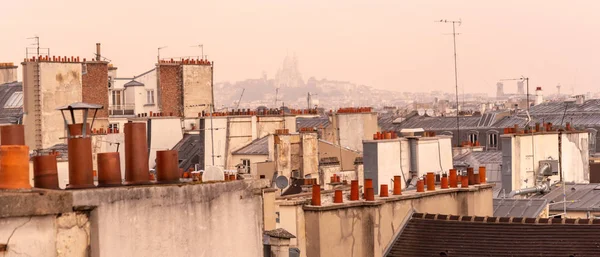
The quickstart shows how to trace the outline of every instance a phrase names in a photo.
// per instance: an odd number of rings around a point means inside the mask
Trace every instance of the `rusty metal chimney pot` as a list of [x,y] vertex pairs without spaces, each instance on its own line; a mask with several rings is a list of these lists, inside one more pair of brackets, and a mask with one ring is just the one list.
[[156,151],[156,161],[157,181],[160,183],[178,183],[180,177],[178,165],[178,152],[175,150],[167,150],[163,151]]
[[35,156],[32,158],[34,174],[34,187],[38,188],[51,189],[60,189],[59,184],[57,170],[57,164],[56,155],[45,155]]
[[29,148],[24,145],[0,145],[0,189],[27,189],[31,188],[29,180]]
[[101,153],[97,154],[98,178],[98,186],[100,187],[121,186],[122,184],[121,170],[120,161],[120,156],[118,152],[109,152],[105,153]]
[[9,125],[5,126],[1,126],[0,129],[0,144],[3,145],[25,145],[24,126],[22,125]]

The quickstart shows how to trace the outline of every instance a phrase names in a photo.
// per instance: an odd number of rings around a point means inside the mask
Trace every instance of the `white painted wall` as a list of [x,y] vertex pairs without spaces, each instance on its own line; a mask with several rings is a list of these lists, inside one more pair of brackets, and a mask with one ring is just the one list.
[[151,143],[150,148],[149,167],[151,168],[155,166],[156,151],[163,150],[171,150],[183,137],[183,132],[181,129],[181,123],[179,117],[165,117],[161,118],[153,118],[151,124]]
[[[335,114],[334,120],[336,129],[339,128],[339,140],[336,137],[333,142],[337,144],[338,140],[342,146],[347,147],[353,150],[362,151],[363,149],[362,141],[372,139],[372,135],[378,132],[377,113],[342,113],[340,114]],[[337,135],[338,132],[334,131]]]
[[442,172],[447,172],[453,167],[452,156],[451,139],[446,137],[430,137],[426,138],[419,138],[417,142],[418,152],[418,175],[422,176],[429,172],[439,173]]
[[[507,135],[502,137],[511,137],[512,145],[512,185],[513,190],[516,190],[535,186],[536,177],[539,167],[539,161],[548,159],[559,160],[559,133],[543,133],[545,134],[525,135]],[[589,183],[589,169],[588,132],[573,133],[566,133],[561,135],[562,141],[562,165],[565,181],[575,183]],[[550,176],[551,184],[560,181],[560,175]]]
[[213,117],[212,121],[213,125],[212,127],[210,119],[206,119],[205,124],[205,166],[212,166],[212,150],[213,145],[211,141],[211,128],[213,133],[214,145],[214,158],[215,162],[214,165],[220,167],[225,168],[225,157],[227,154],[226,143],[227,129],[227,117]]

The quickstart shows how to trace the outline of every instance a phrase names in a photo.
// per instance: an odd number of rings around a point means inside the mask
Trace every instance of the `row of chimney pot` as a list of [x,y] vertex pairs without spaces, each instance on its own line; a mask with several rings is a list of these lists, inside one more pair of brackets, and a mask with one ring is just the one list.
[[151,111],[148,113],[139,113],[138,112],[137,117],[174,117],[173,112],[167,113],[160,112],[156,113]]
[[300,132],[316,132],[317,130],[313,127],[301,127],[300,130]]
[[7,62],[9,63],[0,63],[0,67],[12,67],[16,66],[11,62]]
[[480,142],[478,141],[473,142],[469,141],[463,141],[461,145],[463,146],[461,147],[475,147],[473,146],[477,147],[480,146]]
[[[519,128],[518,124],[516,124],[512,127],[504,128],[504,134],[526,134],[540,132],[547,132],[558,131],[557,127],[553,127],[553,124],[548,122],[549,123],[535,123],[535,127],[533,128],[522,128],[524,129]],[[572,126],[570,122],[566,122],[564,130],[567,131],[573,131],[575,130]]]
[[[91,137],[82,137],[82,124],[69,124],[68,128],[72,136],[68,138],[69,182],[67,189],[75,189],[94,188],[94,176],[98,176],[98,187],[105,187],[122,186],[120,156],[118,152],[98,153],[97,158],[98,173],[93,169]],[[25,144],[24,129],[23,125],[0,126],[0,189],[31,189],[29,174],[29,149]],[[153,174],[149,172],[148,163],[146,132],[146,123],[125,123],[125,185],[154,184]],[[59,189],[58,180],[57,158],[58,153],[54,151],[47,155],[40,155],[32,157],[34,178],[34,186],[38,188]],[[156,151],[156,162],[157,170],[156,183],[179,183],[181,177],[185,176],[178,167],[178,152],[174,150]],[[236,175],[225,173],[225,180],[236,180]],[[193,168],[186,173],[190,174]]]
[[189,59],[176,60],[172,59],[168,60],[160,60],[160,63],[163,64],[184,64],[203,65],[211,65],[211,62],[207,60],[203,59],[191,59],[187,58]]
[[[339,108],[337,111],[337,113],[368,113],[372,112],[372,107],[347,107],[345,108]],[[331,113],[332,113],[331,109],[330,112]]]
[[[61,57],[62,56],[51,56],[53,57],[48,56],[44,56],[40,55],[39,57],[25,58],[24,61],[27,62],[37,62],[35,61],[42,62],[52,62],[73,63],[78,63],[80,62],[80,58],[78,55],[77,57],[73,56],[69,57],[65,56]],[[86,62],[86,58],[82,58],[83,62]]]
[[373,134],[373,140],[379,140],[390,139],[394,139],[398,138],[396,132],[392,131],[386,131],[384,132],[378,132],[375,134]]
[[289,129],[276,129],[275,132],[275,134],[280,135],[288,135],[289,133]]
[[[440,189],[458,188],[458,182],[460,181],[461,188],[467,188],[471,185],[486,184],[486,168],[483,166],[479,166],[479,173],[475,173],[473,167],[467,168],[467,174],[459,175],[456,169],[450,169],[449,174],[443,173],[440,178]],[[425,192],[425,185],[428,191],[435,191],[436,177],[435,173],[429,171],[422,179],[418,179],[416,185],[416,192]],[[373,184],[372,179],[364,179],[364,191],[363,198],[367,201],[375,201],[374,195]],[[321,206],[321,198],[320,185],[314,183],[312,189],[312,196],[311,205],[317,206]],[[359,201],[359,180],[351,180],[350,201]],[[401,195],[401,176],[394,176],[392,195]],[[389,197],[389,192],[387,183],[380,185],[379,196],[381,198]],[[334,197],[334,203],[343,203],[342,190],[335,190]],[[331,178],[332,183],[339,182],[339,176],[334,175]]]

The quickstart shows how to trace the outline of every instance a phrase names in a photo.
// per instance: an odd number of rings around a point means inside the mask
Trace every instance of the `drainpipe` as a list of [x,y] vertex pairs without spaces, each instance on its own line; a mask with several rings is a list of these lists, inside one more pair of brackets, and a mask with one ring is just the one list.
[[550,186],[548,181],[544,181],[545,173],[547,172],[551,172],[551,168],[549,164],[543,164],[545,165],[539,167],[538,172],[536,178],[536,185],[537,186],[528,188],[516,190],[510,193],[508,197],[512,197],[516,195],[521,195],[533,193],[543,193],[541,194],[548,193],[550,190]]

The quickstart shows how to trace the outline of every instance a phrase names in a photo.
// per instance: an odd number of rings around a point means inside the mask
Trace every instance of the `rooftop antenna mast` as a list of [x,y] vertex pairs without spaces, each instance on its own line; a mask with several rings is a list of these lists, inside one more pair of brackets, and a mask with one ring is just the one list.
[[[50,49],[48,48],[40,48],[40,43],[39,36],[36,35],[36,36],[28,38],[26,39],[33,39],[34,41],[34,43],[30,44],[36,47],[27,47],[26,50],[26,58],[29,58],[30,56],[35,54],[35,57],[39,57],[41,55],[50,55]],[[46,53],[43,52],[45,51]]]
[[437,21],[434,22],[447,23],[451,23],[452,25],[453,33],[452,31],[453,39],[454,63],[455,86],[456,102],[456,106],[457,114],[456,112],[457,130],[457,136],[456,141],[457,147],[460,147],[460,129],[459,108],[458,83],[457,68],[457,63],[456,42],[456,36],[457,34],[455,28],[457,23],[459,26],[463,23],[462,22],[460,18],[458,21],[447,20],[444,19]]
[[201,50],[201,58],[204,58],[205,56],[203,52],[203,44],[197,44],[199,45],[189,46],[192,47],[199,47]]

